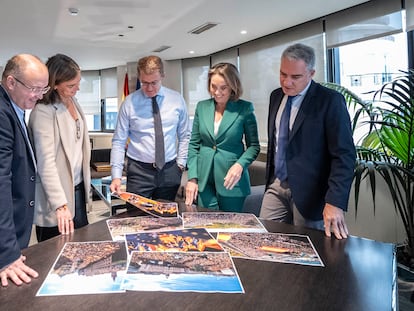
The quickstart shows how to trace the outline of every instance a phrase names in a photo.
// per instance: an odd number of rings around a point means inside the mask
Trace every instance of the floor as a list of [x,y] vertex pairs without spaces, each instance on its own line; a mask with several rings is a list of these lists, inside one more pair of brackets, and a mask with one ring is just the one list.
[[[410,311],[414,310],[414,279],[400,278],[398,280],[399,311]],[[103,201],[99,200],[93,202],[92,207],[88,214],[88,219],[90,223],[93,223],[106,218],[109,217],[109,210]],[[33,229],[30,245],[37,243],[36,236]]]

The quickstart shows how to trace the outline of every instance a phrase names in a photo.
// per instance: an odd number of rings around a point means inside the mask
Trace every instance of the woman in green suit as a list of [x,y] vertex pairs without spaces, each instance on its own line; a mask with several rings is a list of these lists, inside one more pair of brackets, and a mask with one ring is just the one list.
[[229,63],[220,63],[213,66],[208,72],[208,88],[212,98],[198,103],[196,108],[188,155],[188,182],[186,188],[186,204],[191,205],[197,198],[197,205],[214,210],[241,212],[246,196],[250,194],[250,180],[247,168],[256,158],[260,150],[256,118],[254,114],[253,103],[240,99],[242,88],[237,68]]

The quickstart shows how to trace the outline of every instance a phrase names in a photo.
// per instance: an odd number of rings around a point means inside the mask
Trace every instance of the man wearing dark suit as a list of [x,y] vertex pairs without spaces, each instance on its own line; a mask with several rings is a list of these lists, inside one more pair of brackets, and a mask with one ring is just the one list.
[[[282,54],[280,69],[280,87],[271,93],[268,120],[268,145],[266,179],[266,190],[261,209],[260,217],[323,230],[329,238],[332,231],[337,239],[347,238],[348,231],[344,218],[344,212],[347,208],[356,157],[349,117],[343,96],[337,92],[326,88],[312,80],[314,74],[315,54],[313,48],[297,43],[287,48]],[[279,133],[283,133],[282,118],[285,107],[291,105],[285,146]]]
[[25,257],[21,253],[21,249],[26,248],[29,243],[33,221],[36,175],[36,165],[32,147],[28,138],[24,117],[24,110],[33,108],[36,102],[49,90],[48,83],[48,69],[37,57],[26,54],[21,54],[15,56],[7,62],[2,77],[0,88],[0,214],[0,278],[2,286],[8,286],[8,278],[17,285],[30,282],[32,277],[37,277],[38,273],[25,264]]

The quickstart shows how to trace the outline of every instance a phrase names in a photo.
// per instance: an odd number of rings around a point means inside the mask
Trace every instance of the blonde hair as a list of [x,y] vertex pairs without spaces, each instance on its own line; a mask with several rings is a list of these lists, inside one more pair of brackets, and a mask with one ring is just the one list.
[[162,60],[158,56],[152,55],[141,58],[138,61],[137,69],[139,77],[140,73],[149,74],[147,75],[152,74],[157,71],[161,74],[162,77],[164,77],[164,68]]

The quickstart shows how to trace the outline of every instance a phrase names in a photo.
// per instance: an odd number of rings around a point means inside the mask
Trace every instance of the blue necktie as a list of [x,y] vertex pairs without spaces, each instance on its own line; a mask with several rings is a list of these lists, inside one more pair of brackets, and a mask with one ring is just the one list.
[[287,103],[286,101],[285,109],[283,110],[280,122],[278,134],[277,149],[275,160],[275,176],[282,182],[287,180],[288,176],[287,177],[286,156],[286,151],[288,143],[289,135],[289,123],[292,103],[292,99],[296,96],[288,96]]

